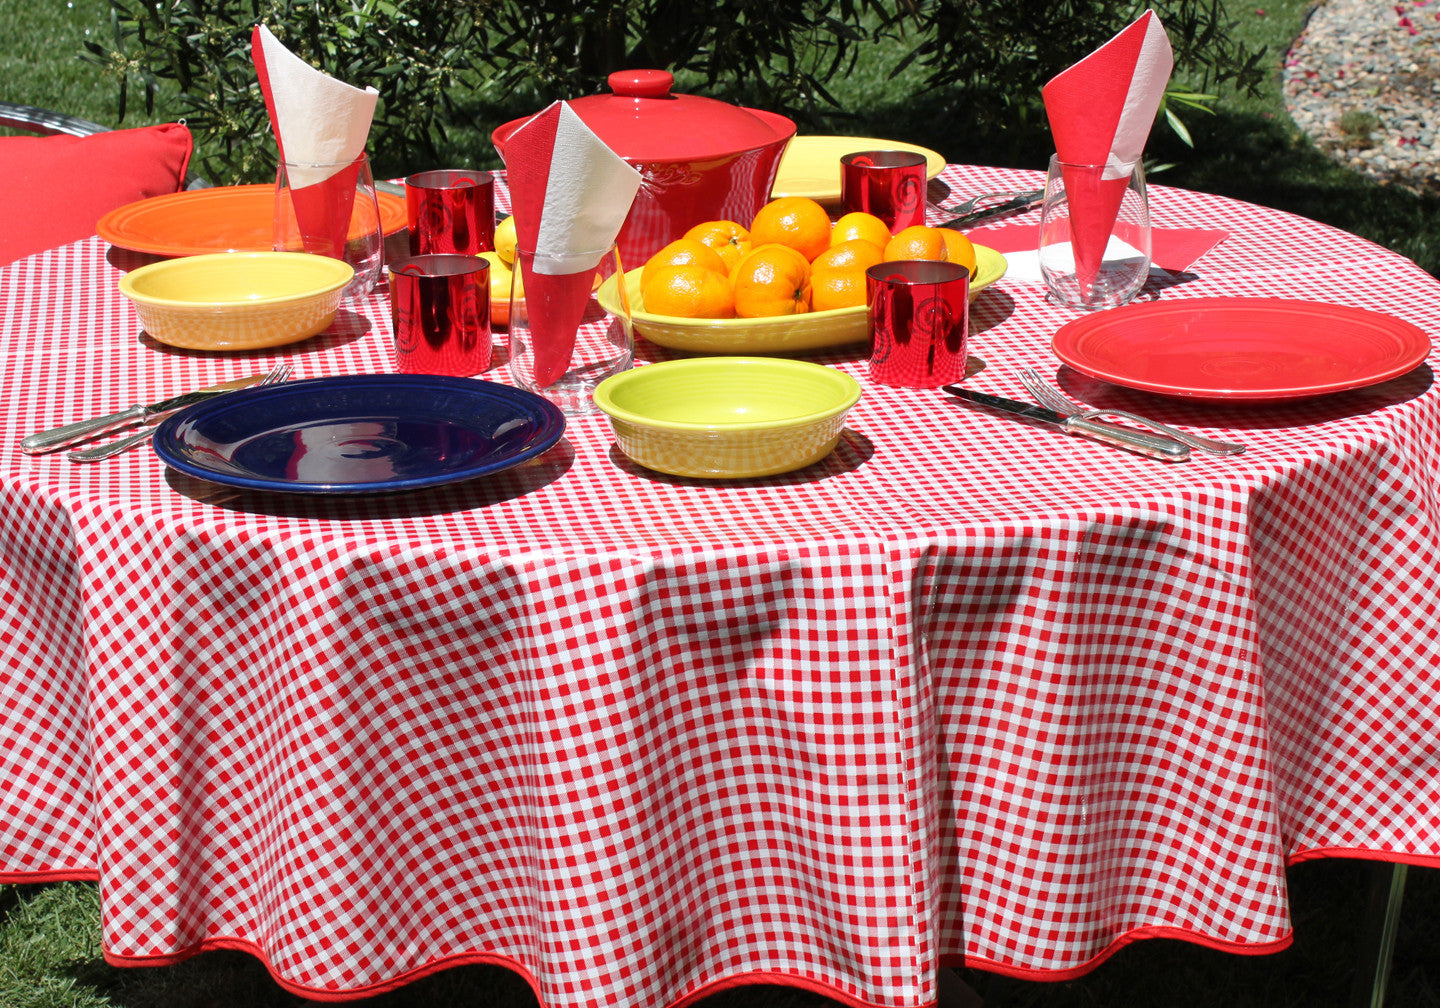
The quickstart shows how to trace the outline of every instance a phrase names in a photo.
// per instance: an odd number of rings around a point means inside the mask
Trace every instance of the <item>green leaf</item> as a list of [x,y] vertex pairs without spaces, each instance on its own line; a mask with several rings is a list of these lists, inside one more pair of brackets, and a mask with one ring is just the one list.
[[1167,108],[1165,111],[1165,116],[1168,123],[1172,130],[1184,144],[1190,147],[1194,147],[1193,141],[1189,130],[1173,111]]

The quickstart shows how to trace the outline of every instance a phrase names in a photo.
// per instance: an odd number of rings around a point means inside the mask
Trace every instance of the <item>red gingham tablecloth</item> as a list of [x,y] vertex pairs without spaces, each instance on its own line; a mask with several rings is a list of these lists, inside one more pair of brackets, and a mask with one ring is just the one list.
[[[4,879],[99,878],[107,956],[118,963],[160,963],[212,946],[250,949],[289,987],[315,998],[367,994],[460,961],[498,961],[523,972],[546,1007],[665,1005],[746,979],[801,983],[855,1004],[916,1008],[934,999],[937,961],[1038,977],[1077,974],[1132,938],[1168,934],[1238,951],[1273,951],[1289,942],[1285,868],[1292,860],[1334,853],[1440,864],[1439,397],[1427,368],[1375,388],[1309,401],[1231,408],[1134,396],[1148,412],[1252,445],[1248,454],[1171,466],[969,409],[943,394],[866,385],[838,451],[807,471],[735,485],[660,478],[625,461],[602,417],[573,420],[562,443],[532,464],[492,478],[406,495],[339,499],[234,492],[178,476],[144,450],[91,466],[18,453],[19,434],[292,360],[298,377],[388,371],[390,324],[382,294],[296,347],[230,356],[172,351],[148,341],[114,283],[143,258],[91,238],[0,269],[4,404],[0,517],[0,868]],[[1153,186],[1155,223],[1228,228],[1232,235],[1158,297],[1276,294],[1389,311],[1440,337],[1440,285],[1401,256],[1316,223],[1238,202]],[[1056,371],[1048,339],[1073,314],[1045,304],[1040,287],[1003,280],[976,302],[971,353],[986,363],[971,386],[1020,398],[1019,367]],[[958,194],[1035,184],[1035,174],[950,166],[939,180]],[[864,347],[816,355],[865,379]]]

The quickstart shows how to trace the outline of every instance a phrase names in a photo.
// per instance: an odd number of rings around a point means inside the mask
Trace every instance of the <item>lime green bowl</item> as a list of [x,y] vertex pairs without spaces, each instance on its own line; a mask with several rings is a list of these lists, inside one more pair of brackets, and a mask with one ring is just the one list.
[[620,450],[633,461],[652,470],[678,476],[715,479],[751,478],[793,471],[826,457],[838,443],[847,413],[862,394],[858,381],[842,371],[803,361],[764,357],[702,357],[645,365],[603,380],[594,393],[595,405],[610,418]]
[[334,320],[345,287],[355,273],[346,262],[319,255],[283,252],[226,252],[166,260],[138,268],[119,280],[119,290],[134,303],[142,327],[155,341],[184,349],[226,351],[255,349],[293,343],[323,331]]

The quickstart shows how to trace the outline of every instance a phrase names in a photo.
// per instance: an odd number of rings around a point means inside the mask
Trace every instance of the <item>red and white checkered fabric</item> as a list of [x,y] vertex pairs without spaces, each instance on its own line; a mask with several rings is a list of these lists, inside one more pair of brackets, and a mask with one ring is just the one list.
[[[1305,402],[1232,408],[1143,399],[1147,411],[1252,445],[1248,454],[1168,465],[974,411],[942,394],[866,384],[838,451],[806,471],[737,485],[658,478],[622,459],[602,417],[574,420],[554,451],[504,475],[419,493],[350,499],[269,496],[222,489],[175,475],[144,450],[91,466],[18,453],[19,434],[290,361],[300,377],[390,370],[390,325],[382,293],[318,338],[278,351],[223,356],[175,352],[147,341],[115,280],[143,258],[88,239],[0,269],[3,440],[0,444],[0,869],[8,879],[99,877],[107,954],[115,962],[154,963],[218,945],[253,950],[292,988],[315,998],[367,994],[459,961],[497,961],[524,971],[546,1007],[657,1006],[747,978],[809,985],[852,1003],[913,1008],[932,1000],[937,960],[1032,976],[1081,972],[1133,937],[1168,934],[1245,952],[1287,943],[1286,862],[1332,852],[1440,864],[1440,398],[1427,369],[1372,389]],[[1232,235],[1161,296],[1272,295],[1335,301],[1391,312],[1440,337],[1440,284],[1394,253],[1301,218],[1214,197],[1154,186],[1156,223],[1227,227]],[[1071,314],[1046,304],[1039,287],[1002,281],[976,301],[971,352],[986,363],[972,386],[1020,398],[1019,367],[1055,368],[1048,339]],[[1035,174],[951,166],[941,179],[959,193],[1034,184]],[[816,355],[864,380],[864,348]]]

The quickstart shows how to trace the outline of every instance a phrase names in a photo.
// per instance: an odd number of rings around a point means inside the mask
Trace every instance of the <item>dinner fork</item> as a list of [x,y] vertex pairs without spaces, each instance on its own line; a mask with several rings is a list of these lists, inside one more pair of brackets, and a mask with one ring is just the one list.
[[1245,445],[1222,441],[1191,433],[1127,411],[1116,409],[1093,409],[1079,406],[1042,380],[1034,370],[1028,367],[1021,370],[1021,380],[1026,389],[1043,405],[1063,415],[1090,419],[1105,416],[1126,420],[1172,438],[1196,450],[1223,456],[1243,453],[1246,449]]
[[955,215],[954,219],[946,221],[944,226],[951,227],[968,226],[993,217],[1032,209],[1043,200],[1044,189],[1024,192],[1001,192],[980,194],[953,206],[935,206],[940,212]]
[[[112,457],[150,440],[155,430],[155,425],[147,425],[142,430],[95,447],[68,452],[66,457],[72,461],[84,463],[98,461]],[[286,362],[273,368],[262,380],[251,387],[256,388],[287,381],[292,371],[292,366]]]

